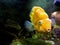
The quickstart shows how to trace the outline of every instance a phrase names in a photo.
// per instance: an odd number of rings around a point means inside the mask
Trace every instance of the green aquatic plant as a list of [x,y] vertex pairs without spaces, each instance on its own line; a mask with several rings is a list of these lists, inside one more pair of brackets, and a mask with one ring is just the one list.
[[16,40],[13,40],[11,44],[9,45],[22,45],[20,41]]

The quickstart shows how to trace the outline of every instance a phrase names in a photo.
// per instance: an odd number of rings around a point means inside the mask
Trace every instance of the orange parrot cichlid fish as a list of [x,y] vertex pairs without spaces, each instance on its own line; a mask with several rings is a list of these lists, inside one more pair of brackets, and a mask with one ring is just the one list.
[[31,11],[29,16],[30,16],[31,23],[33,24],[35,30],[39,32],[50,32],[51,30],[51,20],[50,20],[48,15],[44,10],[44,9],[38,6],[34,6]]

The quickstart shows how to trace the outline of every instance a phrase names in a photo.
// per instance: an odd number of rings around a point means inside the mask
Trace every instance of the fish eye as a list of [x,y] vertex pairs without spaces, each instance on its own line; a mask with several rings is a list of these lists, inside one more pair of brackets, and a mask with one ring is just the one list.
[[40,25],[42,25],[42,20],[39,20],[38,23]]

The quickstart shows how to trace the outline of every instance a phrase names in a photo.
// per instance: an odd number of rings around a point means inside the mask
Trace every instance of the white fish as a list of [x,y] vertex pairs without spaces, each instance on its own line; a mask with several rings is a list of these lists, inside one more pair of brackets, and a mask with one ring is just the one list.
[[54,18],[51,18],[51,26],[54,26],[56,23]]

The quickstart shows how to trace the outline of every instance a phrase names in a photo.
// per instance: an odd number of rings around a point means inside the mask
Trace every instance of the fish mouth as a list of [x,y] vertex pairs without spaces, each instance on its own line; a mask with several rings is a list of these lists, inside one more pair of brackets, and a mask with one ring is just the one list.
[[52,29],[48,29],[48,32],[52,31],[50,30]]
[[40,29],[39,33],[40,32],[50,32],[52,30],[50,29]]

